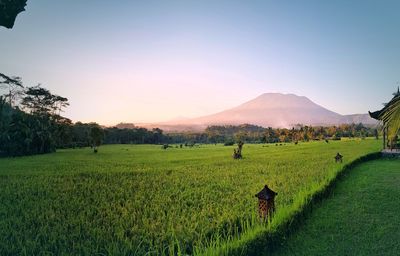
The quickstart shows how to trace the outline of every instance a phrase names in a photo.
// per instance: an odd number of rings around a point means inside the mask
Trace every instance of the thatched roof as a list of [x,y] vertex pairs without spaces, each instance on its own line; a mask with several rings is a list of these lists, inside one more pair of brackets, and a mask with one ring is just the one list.
[[369,114],[371,118],[373,118],[377,120],[382,120],[384,114],[394,102],[400,98],[400,90],[399,87],[397,93],[395,93],[393,98],[380,110],[372,112],[368,111]]
[[277,194],[277,193],[270,189],[269,189],[267,185],[265,185],[265,186],[260,192],[255,195],[255,197],[259,198],[260,199],[266,200],[273,199]]

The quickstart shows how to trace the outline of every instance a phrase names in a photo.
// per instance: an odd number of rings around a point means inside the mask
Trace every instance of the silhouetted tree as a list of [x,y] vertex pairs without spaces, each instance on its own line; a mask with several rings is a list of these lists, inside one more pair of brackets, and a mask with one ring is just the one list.
[[93,148],[94,153],[97,153],[98,149],[99,146],[101,145],[104,135],[103,129],[98,125],[97,124],[93,124],[90,131],[90,136]]
[[0,0],[0,26],[3,26],[10,29],[14,26],[15,20],[18,14],[23,11],[25,10],[25,8],[27,0]]
[[23,88],[22,82],[20,77],[10,77],[0,73],[0,89],[5,91],[2,96],[9,104],[12,107],[17,99],[17,98],[22,96],[23,94]]
[[[0,74],[1,88],[7,92],[0,96],[0,155],[13,156],[48,153],[55,151],[57,147],[64,147],[69,145],[73,137],[69,136],[72,124],[70,120],[59,115],[63,107],[68,106],[68,100],[63,97],[51,94],[50,91],[39,86],[29,87],[24,91],[20,77],[12,77]],[[15,104],[16,99],[21,97],[21,104],[23,111]]]
[[238,148],[236,149],[234,149],[233,158],[236,159],[242,159],[242,148],[244,144],[242,141],[239,141],[238,144]]

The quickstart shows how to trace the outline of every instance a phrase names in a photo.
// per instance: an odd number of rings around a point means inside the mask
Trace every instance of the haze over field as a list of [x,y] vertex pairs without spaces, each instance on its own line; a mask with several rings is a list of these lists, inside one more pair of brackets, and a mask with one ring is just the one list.
[[[0,27],[0,69],[3,74],[22,76],[25,86],[33,86],[40,83],[54,93],[69,98],[70,106],[63,115],[75,121],[96,122],[106,125],[113,125],[120,122],[158,122],[170,120],[180,116],[192,118],[209,115],[231,108],[267,92],[292,93],[306,96],[318,104],[341,115],[360,113],[380,109],[397,86],[400,72],[400,28],[399,1],[218,1],[60,1],[42,0],[27,2],[26,11],[19,15],[12,31]],[[337,115],[326,112],[329,120]],[[273,123],[280,123],[277,116]]]
[[214,114],[196,118],[179,120],[173,120],[168,122],[149,124],[137,124],[146,127],[160,127],[165,130],[200,130],[205,128],[209,125],[225,125],[252,124],[265,127],[282,128],[290,128],[297,124],[312,125],[336,125],[348,123],[361,123],[369,125],[374,125],[378,122],[365,114],[341,115],[325,108],[313,102],[305,96],[299,96],[292,94],[270,93],[264,93],[256,98],[246,102],[236,107]]

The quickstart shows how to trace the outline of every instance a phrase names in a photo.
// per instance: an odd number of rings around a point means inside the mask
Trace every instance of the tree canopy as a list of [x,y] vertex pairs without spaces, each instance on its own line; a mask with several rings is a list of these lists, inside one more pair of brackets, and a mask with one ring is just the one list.
[[40,86],[29,87],[25,88],[22,83],[20,77],[10,77],[0,73],[0,84],[3,94],[0,95],[0,155],[13,156],[36,154],[54,152],[56,148],[64,145],[69,139],[68,134],[72,121],[60,115],[62,109],[68,105],[68,99],[57,95],[51,94],[50,91]]
[[[21,78],[8,76],[0,73],[0,155],[7,156],[15,156],[46,153],[54,152],[58,148],[92,147],[95,149],[102,144],[163,144],[178,143],[192,148],[197,143],[223,143],[227,145],[232,145],[236,142],[253,143],[276,143],[331,139],[339,139],[343,137],[356,137],[379,136],[376,128],[366,127],[361,124],[345,124],[337,126],[321,127],[298,125],[290,129],[282,128],[266,128],[249,124],[238,125],[210,126],[203,132],[186,132],[165,134],[161,129],[155,128],[150,130],[130,124],[120,127],[102,127],[96,123],[86,123],[78,122],[74,123],[69,119],[61,115],[64,109],[70,105],[67,98],[54,94],[40,85],[29,87],[24,87]],[[398,132],[399,113],[397,100],[397,111],[394,107],[390,118],[396,123]]]
[[14,26],[15,20],[18,14],[21,12],[25,11],[25,8],[27,0],[0,0],[0,26],[3,26],[9,29],[10,29]]
[[397,94],[392,100],[390,105],[387,106],[387,109],[383,115],[382,119],[386,125],[388,129],[388,134],[389,138],[393,139],[398,135],[400,128],[400,94]]

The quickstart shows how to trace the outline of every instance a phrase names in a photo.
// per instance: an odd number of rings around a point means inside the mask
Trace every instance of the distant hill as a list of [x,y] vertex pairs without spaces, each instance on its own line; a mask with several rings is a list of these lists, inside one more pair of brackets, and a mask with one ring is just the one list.
[[252,100],[244,103],[236,107],[214,114],[196,118],[172,121],[155,124],[136,124],[139,126],[143,126],[148,128],[157,127],[167,131],[198,130],[202,130],[209,125],[226,125],[228,124],[235,125],[247,123],[265,127],[282,128],[288,128],[298,124],[311,125],[315,126],[320,125],[326,126],[331,125],[337,125],[347,123],[362,123],[365,125],[377,125],[376,120],[370,118],[368,114],[341,115],[325,108],[313,102],[306,97],[293,94],[269,93],[265,93]]
[[138,128],[132,123],[120,123],[114,126],[115,127],[121,129],[129,129]]

